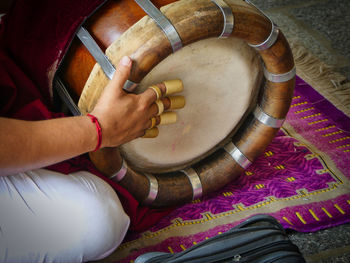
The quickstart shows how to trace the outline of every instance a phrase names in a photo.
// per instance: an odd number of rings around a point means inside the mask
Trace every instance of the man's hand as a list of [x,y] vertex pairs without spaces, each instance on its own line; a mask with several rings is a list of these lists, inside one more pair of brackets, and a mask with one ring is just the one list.
[[[102,128],[102,147],[109,147],[118,146],[139,137],[143,136],[146,130],[152,126],[151,118],[156,116],[156,124],[159,124],[163,115],[161,117],[157,116],[160,107],[155,103],[157,99],[157,93],[154,89],[147,89],[139,95],[126,93],[123,89],[124,84],[127,80],[130,74],[132,62],[129,57],[123,57],[118,66],[113,78],[105,88],[97,104],[91,114],[97,117]],[[171,98],[165,97],[160,99],[165,110],[171,108]],[[160,94],[158,94],[159,97],[166,93],[166,87],[163,82],[162,84],[157,84]],[[184,106],[184,99],[182,96],[183,104]]]

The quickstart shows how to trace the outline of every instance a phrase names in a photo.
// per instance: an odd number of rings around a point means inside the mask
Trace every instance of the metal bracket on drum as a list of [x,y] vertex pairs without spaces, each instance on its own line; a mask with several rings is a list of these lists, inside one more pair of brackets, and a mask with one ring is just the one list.
[[[112,79],[115,72],[115,68],[108,58],[103,52],[90,34],[84,27],[81,27],[77,33],[78,37],[94,58],[101,67],[106,76],[110,79]],[[129,80],[127,80],[123,88],[125,90],[129,92],[131,92],[136,88],[138,84],[133,82]]]
[[254,117],[263,124],[270,127],[275,128],[281,128],[285,120],[286,119],[278,119],[271,116],[267,114],[263,111],[259,105],[255,108],[255,109],[253,113]]
[[150,190],[149,188],[149,193],[145,200],[144,199],[143,204],[147,205],[151,205],[156,198],[158,194],[158,189],[159,187],[157,179],[154,175],[145,173],[144,174],[147,178],[149,180]]
[[65,86],[60,77],[57,76],[54,84],[57,92],[59,96],[71,112],[74,116],[80,116],[81,114],[80,110],[71,97]]
[[226,38],[230,36],[233,30],[234,26],[234,16],[231,9],[226,3],[224,0],[212,0],[212,2],[216,4],[220,9],[223,15],[224,19],[224,27],[222,32],[219,38]]
[[279,28],[275,25],[271,18],[264,13],[263,11],[250,1],[249,0],[245,0],[245,2],[253,6],[260,12],[269,20],[270,20],[272,28],[271,27],[271,32],[269,36],[266,40],[259,44],[253,45],[255,44],[247,44],[250,46],[256,49],[257,50],[265,50],[271,47],[276,41],[278,37],[279,32]]
[[224,149],[227,153],[231,155],[231,156],[243,169],[247,169],[252,163],[235,145],[231,142],[224,147]]
[[153,4],[150,0],[135,0],[136,3],[153,19],[165,34],[167,37],[172,47],[174,53],[175,52],[183,47],[181,38],[173,25],[163,13],[156,7]]
[[188,177],[188,178],[191,184],[193,192],[193,196],[192,200],[194,200],[202,197],[203,190],[202,185],[200,178],[197,173],[193,168],[189,168],[181,171]]
[[271,82],[278,83],[285,82],[290,80],[294,78],[296,74],[296,68],[294,67],[289,71],[285,73],[279,74],[275,74],[268,71],[264,65],[264,74],[265,78]]
[[114,174],[108,178],[116,182],[120,182],[125,176],[127,172],[128,167],[126,162],[123,158],[122,163],[122,165],[119,171]]

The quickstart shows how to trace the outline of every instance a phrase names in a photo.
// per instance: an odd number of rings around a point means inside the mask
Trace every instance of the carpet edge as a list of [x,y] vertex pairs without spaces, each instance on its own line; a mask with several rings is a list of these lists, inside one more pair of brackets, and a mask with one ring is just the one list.
[[316,57],[296,39],[288,40],[293,53],[298,76],[311,85],[316,90],[336,107],[350,118],[350,81],[346,77],[339,73],[334,71],[332,67],[321,61]]

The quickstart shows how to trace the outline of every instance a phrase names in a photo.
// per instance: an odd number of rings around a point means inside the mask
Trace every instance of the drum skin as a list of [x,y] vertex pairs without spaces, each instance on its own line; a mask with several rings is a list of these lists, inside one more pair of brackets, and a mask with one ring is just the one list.
[[[148,50],[139,53],[139,46],[133,46],[133,38],[144,37],[137,24],[129,30],[128,29],[146,15],[142,9],[132,0],[109,1],[89,19],[84,25],[93,36],[103,50],[109,46],[127,30],[131,41],[128,50],[120,50],[120,56],[127,55],[132,56],[134,62],[130,78],[133,82],[139,83],[151,69],[173,52],[170,45],[160,28],[158,33],[152,37],[148,36],[150,43]],[[220,10],[212,1],[192,0],[185,0],[173,3],[162,10],[175,27],[185,45],[204,39],[212,37],[219,37],[222,31],[224,20]],[[244,169],[223,149],[219,149],[215,153],[191,166],[199,176],[202,187],[203,195],[216,191],[239,176]],[[231,36],[239,38],[250,44],[258,44],[264,42],[270,35],[272,26],[270,21],[253,6],[243,1],[235,0],[224,0],[232,8],[235,24]],[[272,128],[262,123],[250,114],[232,138],[232,142],[250,161],[254,161],[264,150],[276,135],[278,128]],[[71,96],[77,100],[81,93],[94,65],[95,61],[85,48],[78,40],[74,40],[67,54],[60,73],[65,83],[69,83]],[[156,207],[175,205],[193,200],[193,189],[188,177],[181,171],[157,175],[158,187],[157,196],[151,205]],[[287,81],[278,83],[267,81],[265,88],[260,91],[258,103],[263,111],[270,116],[277,119],[283,119],[288,112],[293,94],[295,77]],[[294,68],[294,60],[287,41],[280,31],[276,42],[269,48],[259,52],[267,70],[274,74],[284,74]],[[108,176],[116,173],[122,165],[122,158],[117,148],[105,148],[90,154],[90,157],[98,169]],[[119,183],[130,192],[142,203],[147,198],[150,192],[150,183],[148,178],[140,173],[128,168],[126,176]],[[175,1],[158,0],[153,2],[158,8]]]

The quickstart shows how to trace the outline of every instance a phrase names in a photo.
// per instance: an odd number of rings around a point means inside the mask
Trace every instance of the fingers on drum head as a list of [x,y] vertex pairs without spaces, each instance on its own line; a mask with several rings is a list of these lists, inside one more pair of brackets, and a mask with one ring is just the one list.
[[157,127],[153,127],[153,128],[145,130],[145,134],[141,137],[144,138],[154,138],[158,136],[159,132],[158,128]]
[[160,115],[160,120],[159,125],[166,125],[175,123],[177,120],[177,114],[174,112],[166,112]]
[[157,124],[157,118],[156,117],[152,117],[151,120],[151,126],[148,128],[150,129],[154,128]]
[[172,97],[168,97],[169,101],[170,101],[170,105],[169,109],[171,110],[175,109],[179,109],[184,108],[185,104],[186,104],[185,97],[183,96],[170,96]]
[[150,86],[149,89],[151,89],[155,92],[156,96],[157,101],[158,100],[162,97],[162,93],[160,88],[158,86],[154,85]]
[[[159,131],[156,125],[166,125],[175,123],[177,120],[177,114],[174,112],[167,112],[163,113],[165,109],[164,101],[163,103],[162,99],[162,89],[156,85],[153,85],[148,88],[153,90],[156,95],[156,101],[154,102],[158,109],[157,113],[157,117],[153,117],[150,119],[151,125],[150,123],[150,128],[145,130],[145,134],[141,138],[153,138],[158,137]],[[168,95],[184,91],[183,90],[183,85],[181,80],[177,79],[178,80],[169,80],[163,82],[166,91],[165,94]],[[184,96],[170,96],[172,97],[163,98],[163,100],[165,99],[167,109],[182,109],[185,105],[185,100]]]
[[183,84],[182,80],[178,79],[173,79],[175,80],[171,80],[163,81],[164,86],[165,84],[166,90],[165,95],[172,95],[170,94],[178,93],[183,91]]
[[155,103],[156,104],[158,108],[158,112],[157,115],[161,115],[164,111],[164,105],[163,101],[159,99],[160,100],[156,100]]
[[[178,79],[173,79],[175,80],[167,80],[162,82],[162,87],[155,85],[150,86],[149,89],[151,89],[155,92],[157,100],[161,98],[163,94],[164,92],[165,94],[165,95],[169,95],[177,93],[182,92],[184,88],[183,89],[183,84],[182,80]],[[165,89],[165,93],[164,91],[164,87]]]

